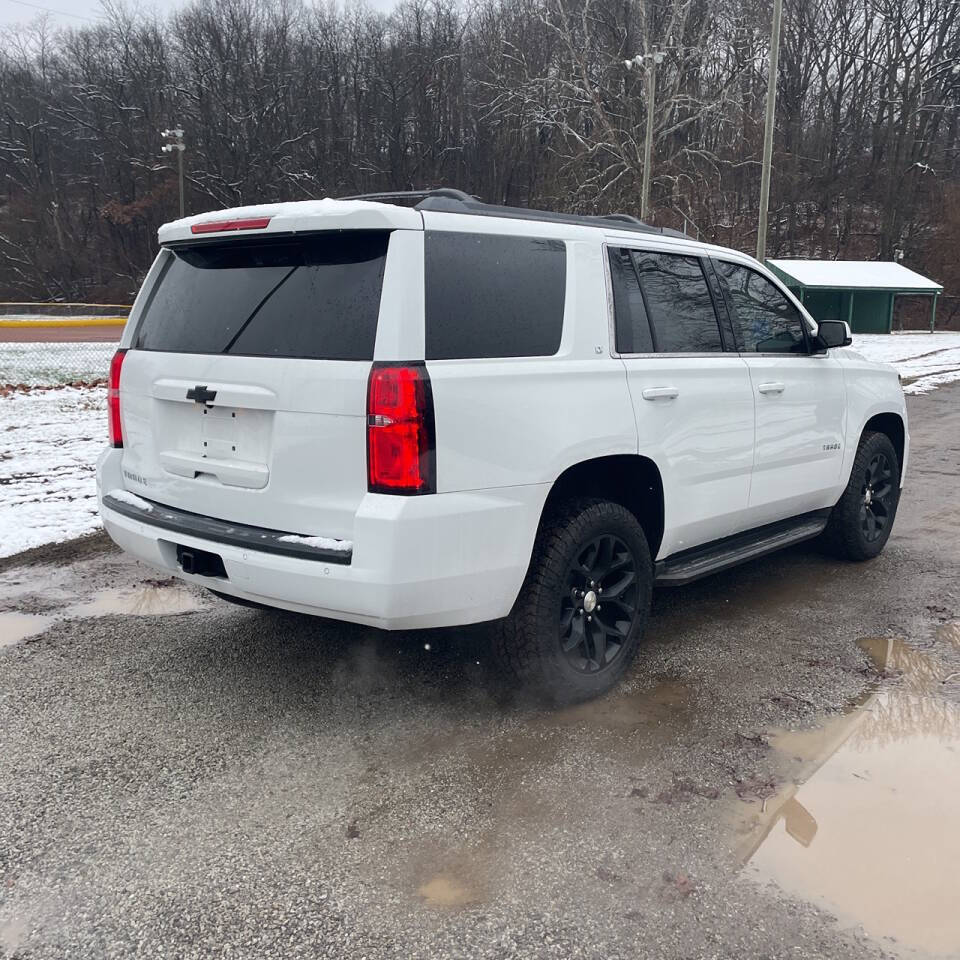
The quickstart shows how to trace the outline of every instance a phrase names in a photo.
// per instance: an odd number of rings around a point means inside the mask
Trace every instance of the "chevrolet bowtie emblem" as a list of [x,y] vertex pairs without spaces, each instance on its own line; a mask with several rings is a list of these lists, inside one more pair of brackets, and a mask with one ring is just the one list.
[[208,389],[205,385],[198,385],[193,388],[187,390],[186,395],[186,399],[196,401],[194,402],[201,404],[211,403],[216,399],[217,391]]

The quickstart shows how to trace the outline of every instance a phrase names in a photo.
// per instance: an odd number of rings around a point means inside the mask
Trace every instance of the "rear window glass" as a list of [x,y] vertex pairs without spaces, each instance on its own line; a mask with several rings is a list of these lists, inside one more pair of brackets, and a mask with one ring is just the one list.
[[630,249],[610,249],[609,255],[615,315],[616,348],[621,354],[650,353],[654,350],[649,322]]
[[653,325],[657,352],[720,352],[723,348],[713,300],[699,260],[695,257],[649,251],[635,251],[634,256],[647,310]]
[[134,345],[139,349],[175,352],[343,360],[372,360],[388,239],[388,232],[353,232],[338,234],[231,241],[172,249],[145,306]]
[[566,251],[562,241],[526,237],[432,231],[426,232],[426,359],[483,358],[553,355],[558,351],[562,334],[565,293]]

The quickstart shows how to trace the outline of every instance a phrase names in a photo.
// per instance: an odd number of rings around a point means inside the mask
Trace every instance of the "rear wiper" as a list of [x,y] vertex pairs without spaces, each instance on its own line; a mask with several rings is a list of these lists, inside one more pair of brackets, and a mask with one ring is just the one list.
[[298,269],[298,265],[295,265],[274,285],[260,301],[248,317],[241,325],[235,334],[220,352],[223,353],[228,353],[245,330],[253,320],[261,309],[273,295],[290,277]]

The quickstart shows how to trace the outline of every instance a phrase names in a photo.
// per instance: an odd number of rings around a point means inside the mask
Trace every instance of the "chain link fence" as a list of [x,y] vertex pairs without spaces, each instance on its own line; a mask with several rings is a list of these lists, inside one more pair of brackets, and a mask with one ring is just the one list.
[[77,341],[73,342],[36,342],[0,343],[0,386],[11,387],[51,387],[81,383],[86,385],[106,382],[111,357],[116,348],[115,343]]
[[125,306],[76,304],[0,304],[0,387],[18,389],[100,384],[106,381],[111,357],[121,336],[129,309]]

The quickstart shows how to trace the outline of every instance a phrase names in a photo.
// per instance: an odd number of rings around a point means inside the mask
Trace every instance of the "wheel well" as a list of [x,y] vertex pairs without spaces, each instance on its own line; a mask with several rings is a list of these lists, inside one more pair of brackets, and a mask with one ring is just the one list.
[[871,431],[883,433],[890,439],[897,453],[899,469],[902,475],[905,438],[905,430],[902,418],[897,413],[880,413],[870,418],[864,426],[864,432]]
[[662,540],[664,525],[664,504],[662,480],[656,464],[648,458],[635,455],[612,455],[581,462],[570,467],[561,474],[554,484],[544,508],[544,514],[554,505],[562,501],[582,496],[597,497],[621,504],[636,516],[645,533],[652,557],[656,557]]

